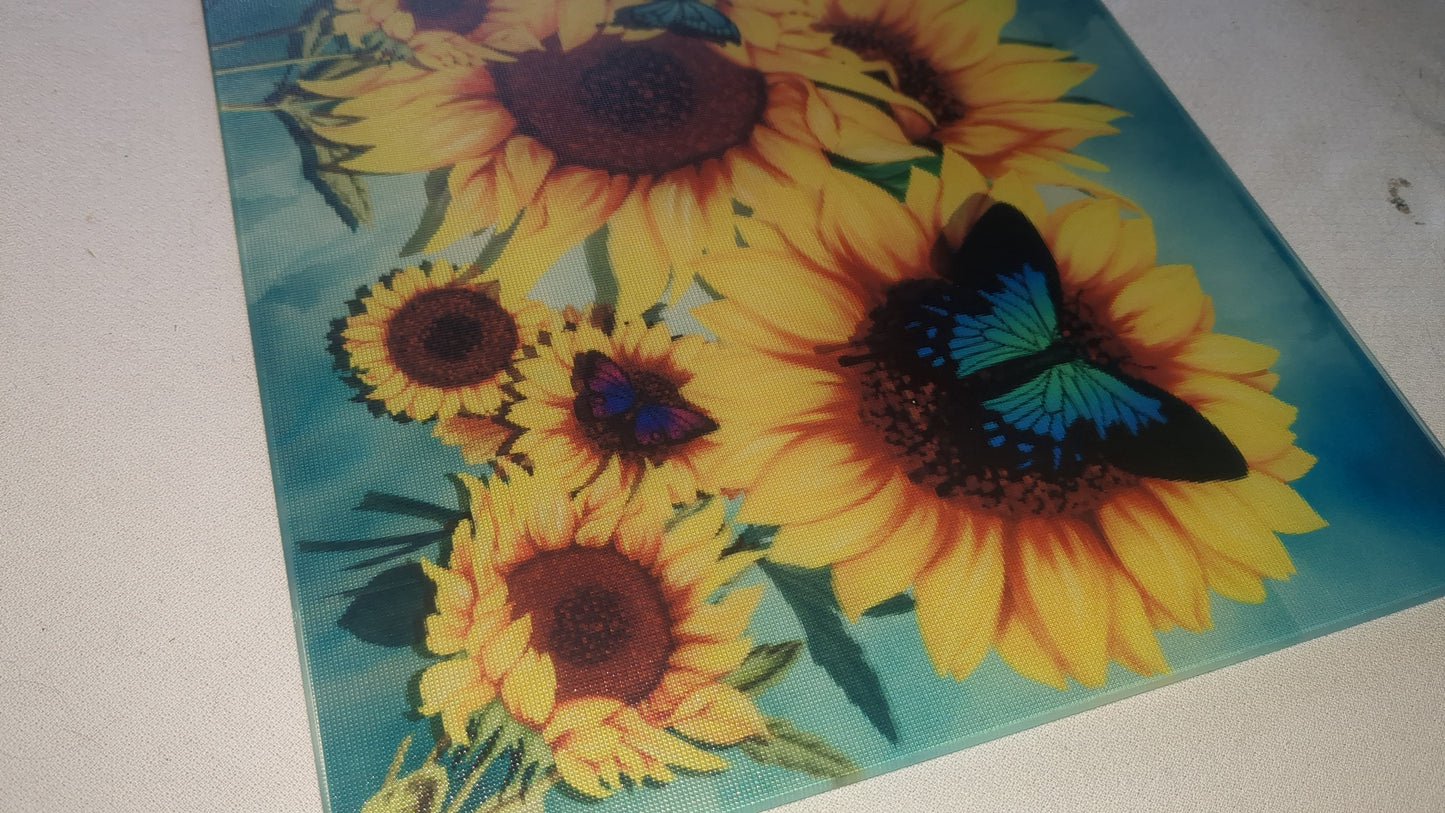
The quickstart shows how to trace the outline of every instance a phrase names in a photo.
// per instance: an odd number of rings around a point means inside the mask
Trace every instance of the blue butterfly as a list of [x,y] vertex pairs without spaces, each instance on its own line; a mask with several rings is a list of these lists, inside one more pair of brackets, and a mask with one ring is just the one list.
[[678,397],[669,383],[661,389],[672,389],[670,400],[681,403],[664,403],[640,392],[633,380],[617,363],[603,353],[593,350],[579,355],[575,364],[575,387],[579,394],[575,405],[579,420],[610,423],[622,439],[629,434],[642,450],[683,443],[718,429],[717,424],[709,417]]
[[983,462],[1012,470],[1074,470],[1091,463],[1108,463],[1135,475],[1196,482],[1237,479],[1248,473],[1242,454],[1222,432],[1188,404],[1159,387],[1122,371],[1102,354],[1089,354],[1080,338],[1064,330],[1065,307],[1056,264],[1038,232],[1019,210],[997,203],[982,216],[950,260],[943,279],[923,280],[894,289],[889,301],[898,317],[892,333],[916,353],[915,372],[949,389],[951,403],[976,405],[975,413],[957,416],[957,430]]
[[615,13],[614,20],[620,26],[631,29],[664,29],[678,35],[702,39],[721,44],[741,44],[741,34],[736,25],[726,16],[716,9],[698,0],[654,0],[643,4],[621,8]]

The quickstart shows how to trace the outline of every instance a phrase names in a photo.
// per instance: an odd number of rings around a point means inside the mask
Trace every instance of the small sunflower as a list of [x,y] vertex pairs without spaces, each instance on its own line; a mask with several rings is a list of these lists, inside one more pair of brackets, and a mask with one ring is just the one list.
[[1066,343],[1186,403],[1225,436],[1243,458],[1244,477],[1201,482],[1137,476],[1103,461],[1045,471],[984,465],[966,450],[1000,442],[964,416],[978,412],[977,402],[915,374],[920,356],[912,345],[890,344],[903,292],[937,276],[928,266],[895,269],[897,277],[851,266],[857,259],[811,256],[769,246],[703,258],[695,269],[727,298],[693,310],[721,341],[750,346],[753,360],[703,372],[700,383],[715,394],[711,413],[731,431],[729,444],[698,463],[746,490],[738,521],[782,525],[768,556],[810,568],[831,565],[836,597],[849,618],[912,586],[922,639],[939,673],[966,677],[992,647],[1020,674],[1063,689],[1069,676],[1090,687],[1102,684],[1110,659],[1146,676],[1169,668],[1152,632],[1179,626],[1196,632],[1210,626],[1209,590],[1245,603],[1264,600],[1263,578],[1286,579],[1294,569],[1277,533],[1307,533],[1324,523],[1286,483],[1306,473],[1315,459],[1294,445],[1294,408],[1271,396],[1277,350],[1212,330],[1213,308],[1189,266],[1155,264],[1154,236],[1146,218],[1123,218],[1115,202],[1079,200],[1050,213],[1030,186],[1007,177],[993,186],[994,198],[1014,205],[1037,225],[1058,266]]
[[507,46],[514,35],[504,30],[486,29],[481,26],[489,8],[488,0],[334,0],[335,14],[330,21],[336,34],[344,35],[353,47],[364,47],[367,39],[378,33],[407,46],[420,64],[429,69],[479,63],[487,59],[505,59],[505,55],[495,48]]
[[619,489],[593,489],[579,497],[541,468],[533,476],[509,470],[486,484],[460,474],[470,493],[470,517],[458,524],[446,565],[422,564],[436,585],[437,612],[426,619],[426,647],[447,659],[428,667],[420,677],[421,713],[439,716],[448,737],[459,744],[469,742],[468,723],[474,713],[499,697],[512,717],[540,734],[551,748],[561,778],[580,793],[602,798],[622,786],[623,779],[670,781],[673,768],[709,772],[727,767],[724,759],[687,741],[724,747],[766,733],[765,722],[749,697],[719,680],[744,660],[751,645],[742,635],[761,596],[761,586],[733,589],[713,603],[708,599],[757,558],[751,553],[719,558],[728,541],[720,499],[664,530],[673,510],[661,490],[645,483],[630,502]]
[[822,96],[813,79],[924,111],[922,106],[864,74],[818,55],[827,45],[816,32],[781,33],[797,27],[796,10],[791,3],[739,2],[727,6],[749,44],[724,46],[668,32],[633,32],[604,27],[608,6],[572,0],[495,3],[483,25],[524,33],[506,60],[431,72],[403,62],[369,69],[338,79],[302,83],[312,92],[341,100],[331,112],[355,121],[317,130],[326,139],[364,149],[344,164],[351,170],[372,173],[408,173],[449,167],[447,211],[425,250],[431,252],[493,224],[503,230],[516,225],[514,236],[492,268],[514,296],[521,296],[566,251],[607,222],[613,264],[619,271],[619,314],[633,316],[656,303],[665,291],[679,298],[690,283],[681,264],[690,257],[735,246],[736,203],[757,210],[783,189],[803,189],[805,211],[788,211],[787,219],[817,221],[818,191],[836,174],[826,152],[886,158],[915,157],[927,152],[850,123],[873,108],[847,93]]
[[513,364],[532,354],[552,315],[543,304],[521,299],[504,306],[500,302],[500,284],[494,280],[471,281],[474,266],[457,267],[440,259],[428,266],[405,268],[383,278],[353,304],[354,314],[339,325],[339,354],[362,390],[362,397],[381,406],[394,417],[421,420],[465,414],[483,416],[495,413],[503,403],[502,387],[512,381]]
[[1106,171],[1101,164],[1071,152],[1087,138],[1118,132],[1109,122],[1124,114],[1101,104],[1063,100],[1064,95],[1092,74],[1094,66],[1073,60],[1067,51],[1000,41],[1000,30],[1015,14],[1013,0],[900,0],[821,0],[814,24],[817,30],[831,33],[836,56],[862,69],[883,70],[900,93],[918,101],[932,114],[930,119],[907,107],[894,105],[892,113],[902,127],[897,136],[919,143],[934,143],[969,160],[986,178],[995,179],[1011,172],[1022,175],[1032,183],[1067,186],[1110,197],[1118,196],[1072,170]]
[[518,365],[521,380],[516,386],[521,399],[509,407],[503,418],[519,432],[507,450],[526,457],[536,468],[550,470],[575,489],[587,485],[610,466],[616,467],[625,489],[634,487],[644,476],[662,483],[673,505],[693,502],[699,494],[717,492],[709,471],[694,462],[718,444],[719,426],[709,414],[713,393],[697,385],[696,372],[706,366],[727,363],[727,352],[695,335],[673,337],[665,323],[648,326],[637,319],[613,324],[597,309],[573,315],[565,329],[553,333],[551,344]]

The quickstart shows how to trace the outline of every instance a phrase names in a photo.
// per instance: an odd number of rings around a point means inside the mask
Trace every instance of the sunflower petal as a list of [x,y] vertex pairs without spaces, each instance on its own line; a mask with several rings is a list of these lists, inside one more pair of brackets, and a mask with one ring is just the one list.
[[963,679],[980,663],[993,643],[998,626],[1005,581],[1003,550],[1003,524],[996,518],[981,515],[972,519],[963,519],[949,546],[918,577],[914,589],[916,618],[925,646],[938,672]]

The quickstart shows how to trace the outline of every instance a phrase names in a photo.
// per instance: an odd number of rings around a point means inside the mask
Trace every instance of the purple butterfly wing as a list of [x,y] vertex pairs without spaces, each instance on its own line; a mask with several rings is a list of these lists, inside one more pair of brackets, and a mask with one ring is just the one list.
[[582,394],[586,399],[594,418],[607,418],[621,414],[633,405],[636,399],[636,393],[625,371],[607,356],[595,351],[589,351],[578,366],[581,373]]
[[635,418],[634,428],[636,440],[644,446],[653,446],[665,443],[678,443],[693,439],[716,429],[716,423],[706,415],[688,408],[649,403],[638,408]]

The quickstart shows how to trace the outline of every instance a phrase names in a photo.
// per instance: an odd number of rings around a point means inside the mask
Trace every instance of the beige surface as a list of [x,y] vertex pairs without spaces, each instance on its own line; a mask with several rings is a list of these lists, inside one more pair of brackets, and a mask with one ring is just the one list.
[[[0,474],[0,810],[318,810],[319,805],[198,2],[173,0],[6,4],[0,31]],[[1445,3],[1429,0],[1379,2],[1110,0],[1109,5],[1437,434],[1445,433],[1445,377],[1440,364],[1445,287]],[[1444,604],[1436,603],[797,804],[788,813],[868,810],[1445,809]],[[1404,176],[1408,216],[1388,202],[1388,181]]]

